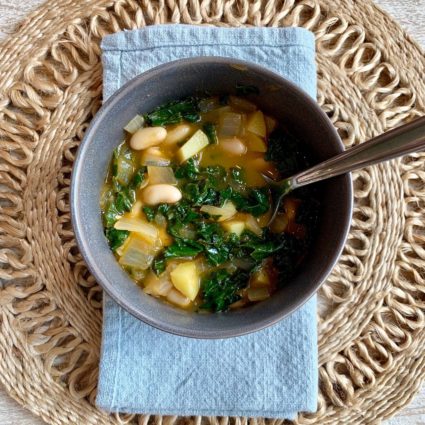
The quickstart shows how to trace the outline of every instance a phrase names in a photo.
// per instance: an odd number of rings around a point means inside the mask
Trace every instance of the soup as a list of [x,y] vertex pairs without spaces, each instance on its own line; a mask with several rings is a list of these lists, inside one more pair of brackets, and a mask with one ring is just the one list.
[[244,307],[267,299],[290,278],[304,257],[313,234],[319,206],[310,188],[295,192],[285,198],[277,217],[269,227],[271,208],[271,190],[264,180],[262,174],[279,179],[306,167],[308,160],[300,142],[271,116],[265,114],[252,102],[241,96],[213,96],[200,98],[188,98],[163,105],[144,116],[137,116],[124,128],[125,138],[115,150],[101,196],[101,208],[106,238],[118,262],[145,292],[177,307],[188,310],[217,312]]

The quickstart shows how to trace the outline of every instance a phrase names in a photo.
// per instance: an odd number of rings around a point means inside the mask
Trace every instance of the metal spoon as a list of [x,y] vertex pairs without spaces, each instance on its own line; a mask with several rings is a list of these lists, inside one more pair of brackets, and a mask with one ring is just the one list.
[[409,123],[389,131],[366,142],[349,149],[312,167],[293,176],[279,181],[275,181],[263,174],[262,176],[272,188],[273,197],[273,214],[268,224],[274,220],[278,212],[280,203],[283,197],[298,188],[349,172],[361,168],[398,157],[406,154],[425,149],[425,116]]

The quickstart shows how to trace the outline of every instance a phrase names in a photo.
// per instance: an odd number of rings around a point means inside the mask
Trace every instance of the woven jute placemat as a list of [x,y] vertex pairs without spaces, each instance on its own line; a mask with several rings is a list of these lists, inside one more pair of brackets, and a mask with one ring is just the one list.
[[[168,0],[149,1],[52,0],[28,17],[17,34],[8,40],[0,51],[0,276],[1,280],[0,379],[12,397],[50,424],[173,424],[178,423],[247,424],[248,418],[193,418],[108,415],[94,407],[98,369],[101,322],[101,291],[83,262],[76,246],[70,223],[69,204],[69,180],[75,153],[88,123],[101,104],[101,70],[99,42],[108,33],[166,22],[239,26],[304,26],[316,34],[319,78],[319,101],[349,147],[425,113],[425,58],[419,48],[392,20],[369,1],[327,0],[280,1]],[[355,172],[355,206],[351,232],[340,262],[320,292],[319,348],[320,352],[320,394],[317,414],[299,415],[296,424],[375,424],[392,415],[412,399],[425,375],[425,153]],[[277,425],[283,421],[256,419],[250,423]]]

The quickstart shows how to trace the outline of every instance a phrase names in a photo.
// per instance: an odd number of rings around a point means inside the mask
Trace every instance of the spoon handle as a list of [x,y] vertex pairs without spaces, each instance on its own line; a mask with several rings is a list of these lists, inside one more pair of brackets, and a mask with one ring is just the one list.
[[296,175],[291,178],[291,186],[293,189],[352,171],[356,169],[364,167],[395,158],[406,154],[425,149],[425,116],[389,131],[366,142],[349,149],[327,160]]

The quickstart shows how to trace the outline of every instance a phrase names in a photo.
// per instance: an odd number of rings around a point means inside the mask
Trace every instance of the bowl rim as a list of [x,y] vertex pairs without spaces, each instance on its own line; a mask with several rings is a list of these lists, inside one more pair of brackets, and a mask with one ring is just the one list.
[[345,147],[334,126],[315,100],[302,89],[281,75],[262,66],[248,61],[225,57],[215,56],[200,56],[198,57],[186,58],[168,62],[155,67],[138,75],[123,85],[105,101],[95,115],[86,131],[78,149],[72,169],[70,189],[70,203],[71,221],[78,247],[89,270],[108,295],[126,311],[143,322],[165,332],[181,336],[200,339],[217,339],[241,336],[264,329],[275,324],[303,306],[318,291],[333,269],[340,256],[346,242],[350,228],[353,205],[353,189],[351,173],[343,174],[345,189],[347,193],[346,207],[343,218],[344,230],[331,257],[329,257],[327,267],[322,270],[317,285],[306,291],[302,301],[297,305],[291,307],[284,311],[279,311],[259,321],[243,326],[221,331],[210,331],[206,332],[192,329],[184,329],[169,322],[157,320],[126,304],[119,295],[119,285],[113,285],[102,272],[91,253],[89,238],[82,234],[81,217],[78,206],[78,194],[77,190],[84,157],[93,136],[107,112],[123,99],[135,87],[150,79],[156,74],[183,65],[192,65],[210,63],[228,64],[245,67],[259,73],[281,81],[285,88],[296,92],[328,127],[342,153]]

